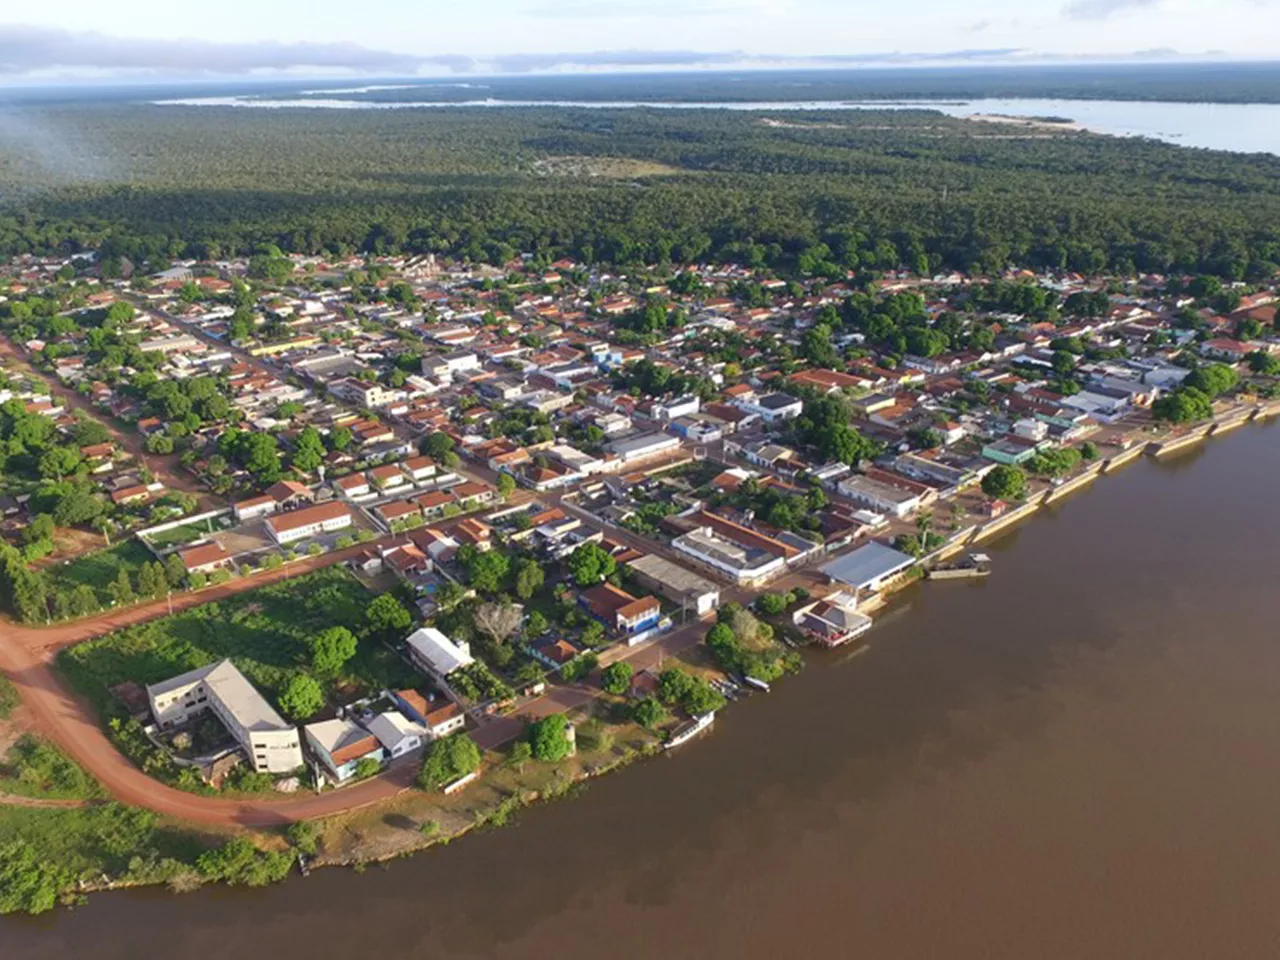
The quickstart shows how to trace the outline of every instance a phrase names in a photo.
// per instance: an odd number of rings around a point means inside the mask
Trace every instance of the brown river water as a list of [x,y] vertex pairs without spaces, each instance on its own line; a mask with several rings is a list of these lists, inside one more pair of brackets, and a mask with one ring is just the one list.
[[864,653],[814,655],[804,674],[727,711],[707,738],[597,782],[580,796],[525,812],[517,824],[364,873],[322,871],[265,891],[210,889],[178,898],[158,891],[101,895],[79,908],[36,919],[0,920],[0,959],[199,957],[203,960],[266,958],[694,958],[858,957],[1040,960],[1044,958],[1263,958],[1280,956],[1280,642],[1276,630],[1280,572],[1280,430],[1279,426],[1245,428],[1169,463],[1140,462],[1037,517],[993,547],[995,574],[983,583],[944,583],[915,588],[881,621]]

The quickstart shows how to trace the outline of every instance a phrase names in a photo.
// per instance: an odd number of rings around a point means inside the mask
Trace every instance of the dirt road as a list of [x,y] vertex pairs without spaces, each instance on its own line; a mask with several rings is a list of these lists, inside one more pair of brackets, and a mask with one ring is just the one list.
[[181,467],[176,454],[162,456],[147,452],[143,437],[136,432],[122,429],[94,407],[92,402],[59,382],[56,377],[47,375],[33,367],[7,338],[0,337],[0,357],[6,358],[10,365],[47,384],[53,396],[72,408],[82,411],[103,424],[117,445],[132,454],[139,466],[147,469],[169,489],[192,494],[198,498],[200,511],[224,508],[225,502],[213,495]]

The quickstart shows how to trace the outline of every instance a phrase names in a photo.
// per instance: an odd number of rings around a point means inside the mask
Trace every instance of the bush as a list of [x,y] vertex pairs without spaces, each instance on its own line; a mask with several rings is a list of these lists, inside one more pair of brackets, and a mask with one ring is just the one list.
[[319,833],[314,824],[308,821],[299,821],[290,825],[286,832],[286,837],[291,845],[301,853],[308,856],[314,856],[318,849]]
[[0,790],[23,796],[56,799],[91,799],[101,795],[101,790],[93,778],[77,764],[51,744],[30,735],[22,735],[10,750],[1,769]]
[[7,677],[0,675],[0,719],[6,719],[21,702],[16,688]]
[[659,727],[668,721],[670,717],[669,712],[665,706],[655,698],[650,697],[639,701],[632,710],[632,718],[640,725],[651,731]]
[[228,884],[260,887],[283,880],[288,875],[294,860],[289,853],[261,851],[246,836],[231,839],[221,847],[202,854],[197,861],[197,868],[201,875],[209,879],[219,880]]
[[781,594],[775,593],[765,593],[758,598],[757,605],[762,613],[768,616],[774,616],[782,614],[786,610],[788,603],[787,597]]
[[479,768],[481,757],[480,749],[465,732],[460,732],[430,743],[418,779],[418,784],[422,789],[431,791],[438,790],[474,772]]

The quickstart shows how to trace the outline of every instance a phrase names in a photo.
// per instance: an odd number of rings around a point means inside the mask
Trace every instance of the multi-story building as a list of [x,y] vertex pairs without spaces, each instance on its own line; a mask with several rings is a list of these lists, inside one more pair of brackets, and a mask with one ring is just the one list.
[[161,728],[168,729],[186,724],[192,718],[211,711],[217,717],[245,751],[255,772],[288,773],[302,767],[303,761],[297,729],[286,723],[270,705],[228,659],[146,687],[153,717]]

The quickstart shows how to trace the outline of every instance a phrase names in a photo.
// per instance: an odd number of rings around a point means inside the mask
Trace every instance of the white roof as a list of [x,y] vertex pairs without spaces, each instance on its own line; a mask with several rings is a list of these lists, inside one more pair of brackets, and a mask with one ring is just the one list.
[[367,724],[368,731],[374,735],[384,747],[390,750],[397,746],[406,738],[427,736],[426,728],[408,719],[397,711],[389,711],[379,715]]
[[266,700],[228,659],[183,674],[147,688],[148,695],[152,700],[169,692],[203,682],[240,724],[249,731],[290,730],[293,726],[285,722]]
[[423,627],[408,637],[406,642],[441,676],[446,676],[456,670],[470,665],[473,661],[467,646],[454,642],[434,627]]
[[337,751],[366,739],[370,734],[352,721],[344,719],[332,719],[309,724],[304,728],[309,738],[331,755]]

